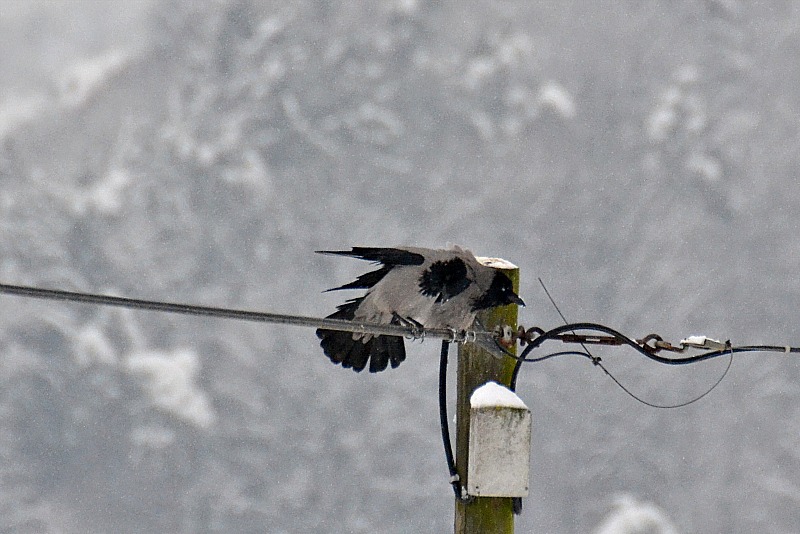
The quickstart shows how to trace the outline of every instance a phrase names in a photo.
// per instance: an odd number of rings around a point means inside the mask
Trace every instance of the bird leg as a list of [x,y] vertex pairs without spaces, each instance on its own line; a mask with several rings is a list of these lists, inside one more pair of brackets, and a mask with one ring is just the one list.
[[393,318],[397,323],[406,328],[410,329],[410,335],[412,339],[419,339],[424,340],[425,334],[424,325],[410,317],[403,317],[393,311]]

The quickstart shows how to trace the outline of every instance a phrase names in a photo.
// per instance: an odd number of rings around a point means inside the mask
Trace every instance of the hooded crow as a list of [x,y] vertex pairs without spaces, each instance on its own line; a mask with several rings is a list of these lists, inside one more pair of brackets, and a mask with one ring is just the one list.
[[[480,263],[470,251],[457,247],[445,250],[410,247],[383,248],[354,247],[348,251],[316,251],[320,253],[353,257],[382,265],[378,269],[359,276],[355,281],[329,290],[367,289],[363,296],[349,300],[337,308],[330,318],[381,324],[412,325],[427,328],[451,328],[459,331],[468,329],[473,323],[478,312],[492,307],[511,304],[524,305],[523,300],[514,292],[511,280],[500,271]],[[335,363],[360,373],[369,364],[369,371],[373,373],[385,370],[390,363],[394,369],[406,358],[403,338],[398,336],[364,334],[318,329],[317,333],[325,354]]]

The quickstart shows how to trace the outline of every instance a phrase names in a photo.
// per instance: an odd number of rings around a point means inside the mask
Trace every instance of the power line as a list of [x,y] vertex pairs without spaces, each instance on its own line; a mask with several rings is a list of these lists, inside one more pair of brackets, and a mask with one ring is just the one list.
[[[546,357],[528,357],[529,353],[547,341],[561,341],[565,343],[578,343],[585,349],[585,344],[618,345],[627,345],[645,357],[658,363],[670,365],[686,365],[736,353],[760,352],[800,353],[800,348],[786,345],[756,345],[734,346],[729,341],[721,342],[700,336],[696,336],[681,341],[678,347],[665,342],[657,334],[651,334],[642,339],[633,339],[607,326],[595,323],[570,323],[545,331],[537,327],[526,330],[521,327],[509,336],[502,333],[483,330],[459,330],[444,328],[429,329],[420,327],[389,324],[384,324],[274,313],[138,299],[0,283],[0,294],[5,294],[54,301],[65,301],[189,315],[337,330],[365,334],[399,336],[415,339],[436,338],[452,342],[474,342],[499,355],[505,354],[521,363],[542,361],[557,354]],[[501,337],[506,341],[517,342],[527,345],[519,356],[504,349],[498,342]],[[703,353],[682,357],[665,357],[658,354],[662,350],[681,353],[690,348],[707,350]],[[600,360],[586,351],[586,355],[597,364]],[[581,331],[599,332],[605,335],[575,333]]]
[[55,301],[62,301],[101,305],[197,316],[213,317],[256,322],[299,326],[377,335],[388,335],[415,338],[437,338],[453,342],[488,341],[494,338],[494,334],[483,331],[458,331],[451,329],[419,329],[398,325],[388,325],[344,320],[253,311],[128,298],[97,294],[5,284],[0,284],[0,293],[24,297]]

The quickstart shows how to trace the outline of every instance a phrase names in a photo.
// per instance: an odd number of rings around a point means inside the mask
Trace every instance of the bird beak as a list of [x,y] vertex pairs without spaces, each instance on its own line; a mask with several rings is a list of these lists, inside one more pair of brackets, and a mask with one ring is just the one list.
[[525,306],[525,302],[517,295],[512,293],[510,296],[511,303],[519,305],[524,307]]

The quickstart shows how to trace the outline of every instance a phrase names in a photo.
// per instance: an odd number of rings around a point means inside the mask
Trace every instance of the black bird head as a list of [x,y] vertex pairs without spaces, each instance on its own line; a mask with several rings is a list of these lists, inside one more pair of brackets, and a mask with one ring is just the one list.
[[504,305],[515,304],[525,306],[524,301],[514,292],[512,282],[503,272],[495,271],[491,284],[487,291],[476,300],[473,304],[473,310],[481,310]]

